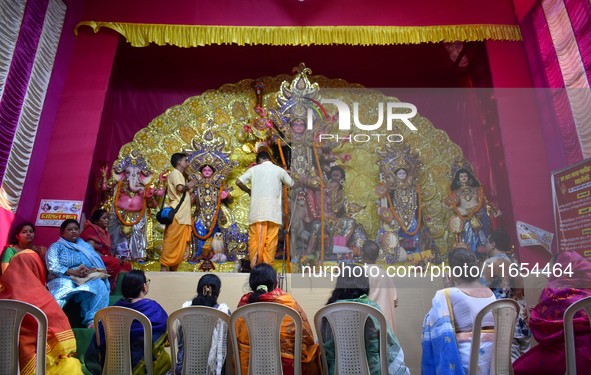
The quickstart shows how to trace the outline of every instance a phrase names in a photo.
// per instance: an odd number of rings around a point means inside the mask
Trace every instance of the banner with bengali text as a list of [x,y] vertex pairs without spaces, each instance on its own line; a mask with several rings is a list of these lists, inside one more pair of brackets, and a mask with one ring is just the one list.
[[519,242],[520,246],[542,246],[552,254],[551,245],[554,234],[521,221],[517,221],[516,225],[518,237]]
[[569,251],[573,251],[577,252],[586,259],[591,261],[591,158],[581,162],[552,173],[552,179],[556,228],[559,252]]
[[42,199],[40,205],[36,219],[35,226],[44,226],[59,227],[64,220],[69,219],[74,219],[80,223],[83,201],[61,200]]

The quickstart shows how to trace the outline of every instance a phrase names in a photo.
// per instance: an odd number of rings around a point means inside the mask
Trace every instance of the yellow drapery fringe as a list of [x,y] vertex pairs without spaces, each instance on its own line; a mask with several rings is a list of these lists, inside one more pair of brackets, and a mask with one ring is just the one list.
[[392,26],[316,26],[294,27],[244,26],[186,25],[166,25],[84,21],[76,25],[74,32],[78,35],[78,27],[89,26],[97,33],[103,26],[122,34],[133,47],[144,47],[152,43],[159,45],[171,44],[180,47],[194,47],[215,44],[262,45],[332,45],[336,44],[357,45],[378,45],[415,44],[433,42],[500,40],[521,41],[522,37],[518,25],[492,25],[488,24],[470,25],[453,25],[406,27]]

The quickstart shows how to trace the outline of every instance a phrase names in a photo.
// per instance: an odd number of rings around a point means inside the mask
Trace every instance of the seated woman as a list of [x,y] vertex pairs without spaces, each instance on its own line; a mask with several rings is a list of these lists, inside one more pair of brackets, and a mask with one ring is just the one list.
[[[572,270],[572,276],[564,273],[558,278],[557,272],[553,272],[546,287],[542,292],[538,304],[533,308],[529,322],[531,331],[538,344],[515,361],[513,366],[515,374],[519,375],[532,374],[564,374],[566,370],[566,364],[563,315],[566,310],[571,304],[581,299],[591,296],[591,264],[576,252],[562,252],[549,269],[555,270],[559,268],[563,271]],[[591,340],[589,318],[582,309],[574,315],[573,323],[575,336],[577,374],[591,374]]]
[[[206,274],[200,278],[197,288],[197,296],[191,301],[186,301],[181,307],[200,306],[205,306],[214,308],[230,315],[230,311],[228,307],[225,303],[218,304],[218,299],[221,288],[221,281],[218,276],[211,274]],[[224,366],[227,353],[227,348],[224,344],[227,339],[227,328],[223,322],[218,321],[214,329],[209,356],[208,367],[208,373],[219,375],[226,373]],[[184,342],[182,328],[178,333],[178,353],[175,374],[180,375],[182,371],[184,356]]]
[[[83,374],[80,361],[74,357],[76,350],[76,342],[68,319],[53,297],[46,289],[46,270],[38,254],[29,249],[18,252],[12,259],[10,265],[0,278],[0,299],[10,299],[17,300],[34,305],[43,311],[47,317],[48,323],[47,339],[46,366],[47,374],[68,374],[79,375]],[[19,337],[19,352],[20,374],[29,375],[35,373],[37,332],[37,322],[32,316],[26,315],[22,322]]]
[[[319,374],[321,370],[319,358],[320,353],[318,346],[315,342],[313,333],[305,313],[291,295],[277,288],[277,275],[272,265],[261,263],[252,268],[249,279],[249,285],[252,291],[242,296],[237,308],[256,302],[272,302],[282,304],[295,309],[301,317],[303,322],[302,337],[302,374]],[[280,335],[281,341],[281,353],[283,368],[283,374],[293,374],[294,370],[293,364],[294,358],[293,339],[294,328],[292,319],[286,318],[282,323]],[[249,337],[245,322],[241,318],[238,322],[237,334],[240,353],[240,363],[243,374],[248,374],[249,352]]]
[[[153,342],[152,349],[154,365],[154,375],[166,374],[171,366],[171,359],[164,346],[167,341],[167,323],[168,315],[157,302],[145,298],[149,291],[150,281],[142,270],[132,270],[125,275],[122,281],[122,288],[123,298],[116,302],[114,306],[120,306],[132,309],[142,313],[147,316],[152,325],[152,334]],[[131,326],[130,336],[131,346],[131,360],[134,375],[143,375],[145,370],[144,359],[144,335],[143,326],[138,321],[134,321]],[[93,374],[100,375],[104,362],[106,347],[106,342],[103,328],[101,322],[99,329],[101,346],[97,346],[96,335],[93,336],[85,357],[86,368]]]
[[116,257],[111,253],[110,249],[112,241],[107,229],[109,225],[109,216],[107,210],[99,209],[93,212],[90,220],[86,220],[82,233],[80,234],[80,238],[90,244],[100,256],[106,267],[106,270],[109,275],[109,279],[111,294],[115,290],[118,276],[120,272],[127,272],[131,270],[131,265],[123,260]]
[[35,226],[30,222],[23,222],[16,226],[10,239],[13,244],[6,245],[1,257],[1,273],[4,273],[12,257],[19,252],[28,249],[35,251],[40,256],[45,268],[45,253],[47,252],[47,248],[43,246],[36,246],[32,244],[35,237]]
[[[365,304],[373,307],[381,311],[379,305],[368,298],[370,290],[369,278],[364,274],[362,266],[345,266],[339,276],[335,287],[330,298],[326,305],[338,302],[353,302]],[[370,374],[381,374],[381,370],[379,352],[379,330],[377,322],[372,318],[366,321],[365,328],[365,347]],[[409,370],[405,365],[403,352],[397,339],[388,324],[387,329],[388,374],[392,375],[397,374],[410,374]],[[330,326],[326,321],[323,321],[322,330],[325,351],[326,351],[329,374],[335,374],[335,345]],[[360,275],[362,276],[356,277],[352,275]]]
[[47,268],[50,273],[48,280],[48,288],[62,309],[70,299],[80,304],[83,323],[92,329],[94,316],[97,311],[108,306],[109,292],[109,282],[102,278],[108,274],[99,272],[106,268],[100,257],[89,244],[79,238],[79,223],[71,218],[61,223],[60,230],[61,238],[55,243],[51,245],[46,255]]
[[[448,254],[448,261],[452,271],[451,279],[444,282],[445,286],[454,285],[456,286],[437,291],[433,300],[431,309],[424,319],[422,339],[422,358],[421,365],[423,374],[456,374],[458,369],[463,368],[468,375],[473,324],[473,320],[480,310],[496,300],[494,293],[479,282],[480,270],[477,264],[476,257],[472,251],[466,248],[455,248]],[[495,326],[492,313],[488,313],[483,319],[478,374],[489,374],[492,355],[494,334],[489,330]],[[458,278],[453,275],[455,269],[455,274],[461,274]],[[469,272],[475,268],[477,271]]]

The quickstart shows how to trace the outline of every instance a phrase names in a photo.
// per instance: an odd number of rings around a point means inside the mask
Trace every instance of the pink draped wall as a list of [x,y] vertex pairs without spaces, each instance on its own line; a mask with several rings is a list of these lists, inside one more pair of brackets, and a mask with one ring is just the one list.
[[[183,50],[173,47],[150,47],[139,49],[121,43],[115,57],[116,36],[103,31],[96,35],[87,35],[82,27],[71,62],[44,173],[35,206],[42,197],[86,199],[85,211],[89,210],[95,196],[89,187],[98,174],[96,161],[114,159],[120,146],[130,141],[133,134],[166,109],[206,90],[246,78],[289,73],[292,67],[304,61],[318,74],[341,78],[370,87],[451,87],[490,86],[484,82],[474,83],[475,72],[459,72],[442,45],[352,47],[348,46],[277,47],[267,46],[214,46]],[[80,20],[184,24],[263,25],[436,25],[488,23],[516,24],[511,2],[505,0],[483,4],[466,0],[445,2],[430,0],[414,3],[371,2],[371,7],[364,2],[340,1],[269,2],[249,1],[195,2],[187,0],[176,1],[174,7],[159,1],[139,1],[89,0]],[[438,104],[419,104],[425,109],[420,112],[450,134],[451,139],[464,148],[493,201],[504,211],[506,220],[512,225],[512,201],[522,193],[508,188],[511,178],[503,158],[502,121],[496,120],[495,95],[484,98],[468,94],[456,103],[457,110],[468,118],[463,125],[438,119]],[[65,140],[59,140],[71,130],[81,131],[79,125],[82,120],[86,124],[83,130],[84,148],[79,147],[72,168],[92,174],[75,174],[76,183],[50,173],[64,163]],[[488,71],[486,52],[484,59],[473,66]],[[500,49],[488,50],[489,59],[495,54],[505,56]],[[55,240],[55,230],[47,230],[46,237]],[[57,185],[49,187],[44,185],[58,181]],[[483,140],[479,149],[475,139]],[[63,190],[64,179],[70,187]],[[188,52],[193,58],[183,59]],[[516,60],[524,56],[511,55]]]
[[[550,256],[541,246],[527,247],[519,247],[515,234],[515,221],[520,220],[553,233],[554,226],[549,166],[547,160],[543,133],[538,115],[538,105],[535,94],[532,90],[517,90],[510,87],[532,87],[525,52],[520,42],[486,41],[499,119],[501,138],[507,173],[506,183],[510,185],[513,219],[506,228],[512,236],[521,262],[528,263],[530,268],[535,262],[548,260]],[[497,165],[492,167],[493,171],[501,166]]]
[[580,55],[582,59],[587,77],[588,81],[591,76],[591,2],[584,0],[565,0],[565,4],[572,26],[574,32]]
[[170,2],[155,0],[88,0],[82,21],[96,21],[184,25],[231,25],[274,26],[367,25],[384,26],[415,26],[477,24],[516,24],[512,0],[481,1],[463,0],[430,0],[408,1],[375,0],[371,1],[345,0],[284,0],[280,1],[260,0],[221,0],[211,1],[177,0]]
[[[66,81],[62,94],[62,98],[49,144],[49,150],[40,182],[37,199],[34,207],[38,207],[41,199],[59,199],[84,200],[87,188],[88,172],[91,168],[94,153],[107,90],[119,37],[115,32],[108,31],[95,35],[87,31],[82,31],[74,48]],[[35,233],[39,243],[51,243],[56,241],[59,235],[58,228],[39,227]]]
[[17,41],[7,77],[0,105],[0,139],[3,139],[0,143],[0,184],[4,175],[11,148],[12,141],[15,134],[33,66],[49,0],[27,1],[21,23]]
[[[524,20],[521,25],[523,35],[530,62],[533,67],[536,86],[551,88],[545,92],[540,92],[539,97],[541,112],[541,119],[548,149],[548,159],[552,170],[560,169],[584,159],[580,138],[573,114],[572,104],[565,89],[565,74],[571,77],[583,74],[584,80],[588,85],[591,69],[591,3],[586,0],[557,0],[564,3],[566,11],[565,23],[555,26],[555,34],[560,31],[560,35],[552,35],[548,23],[549,15],[544,13],[543,2],[538,3]],[[566,48],[570,37],[574,38],[575,48],[570,50]],[[554,23],[559,16],[551,12]],[[559,62],[559,55],[565,63],[561,66]],[[582,93],[572,91],[572,95],[578,96]],[[583,61],[581,66],[574,64],[579,61]],[[538,75],[541,66],[544,74]],[[551,106],[553,110],[549,112],[547,105]],[[578,82],[575,87],[581,87]],[[568,54],[568,58],[563,57]]]
[[566,93],[564,89],[564,82],[558,61],[556,55],[556,51],[551,37],[543,10],[540,5],[532,14],[533,24],[537,35],[540,52],[544,64],[548,86],[556,90],[552,90],[552,97],[557,119],[557,124],[548,124],[551,126],[557,126],[560,131],[560,133],[566,158],[567,165],[575,163],[583,159],[582,152],[572,114]]

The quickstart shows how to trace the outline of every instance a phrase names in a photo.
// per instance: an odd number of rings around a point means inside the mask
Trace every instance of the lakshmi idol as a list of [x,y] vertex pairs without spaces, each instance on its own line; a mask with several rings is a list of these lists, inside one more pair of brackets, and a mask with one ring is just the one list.
[[218,244],[215,257],[211,260],[220,263],[227,260],[234,261],[245,256],[247,235],[241,232],[237,225],[233,214],[228,205],[234,201],[226,184],[228,174],[237,166],[237,162],[230,160],[230,152],[224,151],[225,141],[221,138],[216,137],[209,131],[203,135],[203,140],[194,139],[193,144],[195,151],[188,155],[190,165],[186,172],[196,181],[195,195],[194,232],[198,246],[193,258],[200,257],[205,243],[209,243],[210,249],[216,233],[221,233],[223,244]]

